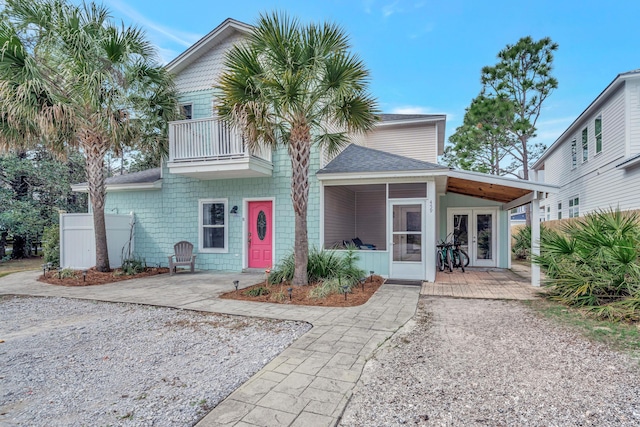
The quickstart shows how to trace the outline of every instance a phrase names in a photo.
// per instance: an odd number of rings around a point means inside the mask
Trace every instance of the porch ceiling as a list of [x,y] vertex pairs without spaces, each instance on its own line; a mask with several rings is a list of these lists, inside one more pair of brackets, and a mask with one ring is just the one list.
[[449,177],[447,181],[447,187],[446,191],[459,194],[490,200],[503,203],[508,203],[528,194],[531,193],[532,190],[472,180],[452,177]]

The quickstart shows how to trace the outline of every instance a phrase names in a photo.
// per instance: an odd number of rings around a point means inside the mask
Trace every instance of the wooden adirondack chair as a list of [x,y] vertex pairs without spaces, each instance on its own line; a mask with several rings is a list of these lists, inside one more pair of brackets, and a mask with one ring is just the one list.
[[194,269],[196,256],[193,252],[193,244],[187,241],[180,241],[174,245],[174,250],[175,254],[168,256],[169,263],[170,275],[173,275],[175,271],[177,266],[186,265],[190,266],[190,272],[193,273]]

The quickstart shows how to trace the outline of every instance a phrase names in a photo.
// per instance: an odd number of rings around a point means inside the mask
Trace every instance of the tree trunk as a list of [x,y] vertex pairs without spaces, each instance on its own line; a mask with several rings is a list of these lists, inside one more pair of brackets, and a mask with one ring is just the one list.
[[308,285],[308,273],[307,269],[309,248],[308,242],[307,219],[309,184],[308,180],[310,159],[310,130],[308,126],[299,126],[292,129],[289,151],[292,165],[292,199],[295,216],[295,235],[294,250],[295,266],[293,280],[295,286]]
[[86,132],[85,136],[82,140],[82,147],[86,157],[88,185],[89,189],[90,201],[93,208],[93,216],[96,250],[96,270],[102,272],[106,272],[110,271],[107,244],[104,207],[106,194],[105,188],[104,159],[107,149],[101,137],[91,132]]
[[[522,143],[522,149],[523,171],[523,179],[529,181],[528,155],[528,146],[527,148],[528,138],[525,137],[527,136],[523,136]],[[526,226],[531,226],[531,204],[527,204],[525,207],[525,222]]]
[[25,258],[26,250],[26,240],[23,236],[13,235],[13,243],[12,248],[11,259],[20,259]]

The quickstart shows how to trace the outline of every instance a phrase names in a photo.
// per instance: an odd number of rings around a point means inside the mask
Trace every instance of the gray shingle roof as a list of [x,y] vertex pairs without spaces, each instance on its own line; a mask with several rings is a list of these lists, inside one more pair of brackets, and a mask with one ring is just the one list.
[[[106,185],[135,184],[153,183],[161,178],[161,172],[160,168],[153,168],[147,170],[121,175],[117,175],[110,177],[105,180]],[[87,185],[87,182],[75,184],[78,185]]]
[[413,159],[410,158],[352,144],[347,147],[328,164],[322,169],[317,172],[318,174],[335,173],[387,172],[396,171],[440,170],[449,170],[447,166],[437,164]]
[[381,122],[386,122],[407,120],[424,119],[437,119],[441,118],[444,119],[446,115],[440,114],[388,114],[379,114]]

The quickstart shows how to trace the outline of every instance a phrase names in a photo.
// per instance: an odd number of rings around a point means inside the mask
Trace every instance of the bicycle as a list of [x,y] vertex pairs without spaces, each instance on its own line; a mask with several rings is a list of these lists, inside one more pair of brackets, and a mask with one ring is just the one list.
[[447,267],[451,273],[453,270],[453,264],[451,254],[451,250],[452,244],[442,241],[440,244],[436,245],[438,249],[437,252],[437,260],[439,271],[444,271]]
[[452,246],[451,251],[451,255],[453,267],[456,268],[460,267],[463,273],[465,271],[465,267],[469,265],[470,259],[466,251],[462,249],[460,243],[455,241],[450,245]]

